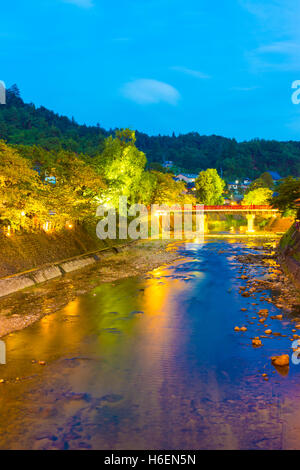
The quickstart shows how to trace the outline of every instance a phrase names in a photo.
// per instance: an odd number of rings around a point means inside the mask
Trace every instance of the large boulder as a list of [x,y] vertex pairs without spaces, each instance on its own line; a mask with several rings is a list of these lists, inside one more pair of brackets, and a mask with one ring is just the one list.
[[285,367],[289,366],[289,355],[285,354],[284,354],[280,356],[273,356],[271,359],[273,365],[279,367]]

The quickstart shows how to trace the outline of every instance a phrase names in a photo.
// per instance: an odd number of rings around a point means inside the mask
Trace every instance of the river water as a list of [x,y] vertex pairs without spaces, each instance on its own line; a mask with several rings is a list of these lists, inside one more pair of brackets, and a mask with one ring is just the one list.
[[[279,373],[271,364],[270,357],[275,354],[291,353],[292,315],[285,312],[283,320],[268,320],[267,325],[284,336],[271,336],[264,339],[262,348],[253,348],[250,339],[261,334],[265,328],[258,320],[257,309],[266,307],[273,314],[283,313],[271,304],[254,300],[240,296],[238,288],[246,283],[241,278],[241,264],[235,259],[236,255],[250,252],[258,242],[216,239],[203,244],[195,242],[180,244],[178,248],[181,258],[171,265],[159,268],[142,277],[132,278],[104,284],[70,302],[66,307],[20,332],[5,337],[8,364],[0,366],[0,376],[7,382],[0,384],[0,449],[273,449],[300,448],[300,367],[291,363],[287,375]],[[243,268],[256,277],[270,276],[269,268],[256,266]],[[246,333],[235,333],[234,326],[247,326]],[[33,359],[47,362],[45,366],[32,363]],[[265,372],[268,376],[268,382],[263,378]]]

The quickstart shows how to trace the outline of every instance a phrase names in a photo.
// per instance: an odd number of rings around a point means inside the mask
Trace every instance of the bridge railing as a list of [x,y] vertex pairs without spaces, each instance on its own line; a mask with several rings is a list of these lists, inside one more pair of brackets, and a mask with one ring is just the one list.
[[[204,205],[204,211],[207,210],[225,210],[223,211],[229,210],[231,211],[234,210],[277,210],[272,207],[273,206],[267,205]],[[192,208],[196,209],[196,205]]]

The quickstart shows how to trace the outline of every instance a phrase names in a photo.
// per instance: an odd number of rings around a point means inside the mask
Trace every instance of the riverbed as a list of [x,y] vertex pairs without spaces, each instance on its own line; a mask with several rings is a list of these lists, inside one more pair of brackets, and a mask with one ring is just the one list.
[[[300,366],[291,361],[288,371],[277,370],[271,363],[271,355],[292,354],[291,346],[296,313],[259,298],[277,296],[278,292],[266,291],[243,298],[240,287],[247,285],[242,273],[262,280],[272,276],[272,266],[243,266],[236,256],[255,252],[256,245],[263,246],[263,240],[210,239],[204,243],[193,241],[178,244],[177,252],[179,259],[147,273],[101,284],[90,291],[77,296],[54,314],[46,316],[27,328],[4,337],[7,350],[7,365],[0,365],[0,378],[4,380],[0,385],[0,449],[300,449]],[[265,323],[260,323],[259,309],[268,309],[270,316]],[[251,338],[262,336],[262,348],[253,348]],[[247,331],[233,331],[236,326],[245,326]],[[267,327],[272,329],[272,335],[263,334]],[[283,314],[282,320],[269,318]]]

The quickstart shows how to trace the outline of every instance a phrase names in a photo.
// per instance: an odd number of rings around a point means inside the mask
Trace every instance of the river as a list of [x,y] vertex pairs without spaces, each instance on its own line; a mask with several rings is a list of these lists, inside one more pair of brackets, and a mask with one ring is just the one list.
[[[291,353],[292,315],[266,302],[258,302],[240,295],[238,287],[246,283],[241,278],[241,264],[236,260],[235,255],[251,252],[258,241],[231,239],[213,239],[203,243],[192,242],[179,244],[180,259],[170,265],[159,268],[143,276],[103,284],[88,293],[78,297],[64,308],[27,328],[4,338],[7,349],[7,365],[0,365],[0,377],[6,380],[0,386],[0,449],[291,449],[300,447],[300,367],[291,363],[288,375],[280,374],[271,364],[270,357],[275,354]],[[258,321],[258,308],[268,308],[271,314],[284,313],[283,321],[268,320],[268,325],[283,336],[272,335],[264,340],[262,348],[253,348],[250,339],[263,333],[264,326]],[[242,268],[255,277],[269,276],[270,268],[257,266]],[[245,333],[233,331],[236,325],[248,327]],[[33,361],[46,361],[44,366]]]

